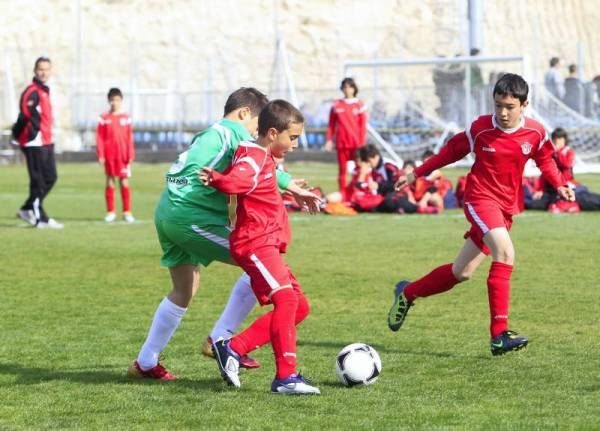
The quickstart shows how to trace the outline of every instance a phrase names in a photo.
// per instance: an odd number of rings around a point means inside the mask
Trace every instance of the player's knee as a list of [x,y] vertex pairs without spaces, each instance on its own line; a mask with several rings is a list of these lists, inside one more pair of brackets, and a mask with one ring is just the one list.
[[298,304],[296,314],[296,324],[300,323],[307,317],[310,312],[310,306],[305,296],[301,293],[300,293],[296,295],[298,299]]
[[508,248],[503,248],[497,251],[495,256],[493,256],[493,260],[496,261],[511,265],[514,263],[515,256],[514,249],[511,247],[506,247]]

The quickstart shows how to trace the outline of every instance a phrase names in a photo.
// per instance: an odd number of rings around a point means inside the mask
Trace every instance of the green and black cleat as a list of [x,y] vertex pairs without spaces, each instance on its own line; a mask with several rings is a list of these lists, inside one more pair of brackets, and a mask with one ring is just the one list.
[[507,330],[502,333],[491,340],[491,353],[495,356],[502,355],[508,352],[513,351],[519,350],[526,347],[528,343],[528,339],[523,336],[519,336],[515,331]]
[[404,294],[404,289],[409,285],[409,281],[403,280],[396,284],[394,294],[394,302],[388,313],[388,327],[393,331],[398,331],[404,322],[406,315],[412,304],[408,300]]

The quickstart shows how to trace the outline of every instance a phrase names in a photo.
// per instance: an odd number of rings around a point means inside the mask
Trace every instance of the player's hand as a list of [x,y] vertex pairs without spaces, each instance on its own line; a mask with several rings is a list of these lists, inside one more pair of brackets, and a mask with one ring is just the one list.
[[321,199],[319,196],[307,190],[303,189],[295,189],[292,191],[291,189],[290,191],[296,201],[300,206],[304,210],[312,214],[318,213],[320,211]]
[[537,200],[541,199],[543,195],[544,192],[542,191],[535,191],[532,195],[532,199]]
[[213,169],[209,167],[203,167],[199,173],[198,172],[198,176],[203,185],[208,186],[209,186],[212,181],[212,179]]
[[410,173],[406,175],[404,175],[399,177],[395,184],[395,189],[396,191],[400,191],[407,186],[412,184],[415,182],[416,178],[414,173]]
[[105,159],[102,158],[98,160],[98,161],[101,166],[104,166],[105,162]]
[[294,184],[300,188],[305,188],[308,186],[308,182],[304,179],[294,179],[294,178],[290,180],[294,183]]
[[370,181],[368,184],[368,188],[373,192],[376,192],[378,189],[379,185],[378,183],[374,181]]
[[331,140],[327,140],[324,146],[324,150],[328,152],[331,152],[333,149],[333,141]]
[[570,188],[570,187],[566,186],[562,186],[557,189],[557,191],[561,198],[567,201],[574,202],[575,200],[575,191]]

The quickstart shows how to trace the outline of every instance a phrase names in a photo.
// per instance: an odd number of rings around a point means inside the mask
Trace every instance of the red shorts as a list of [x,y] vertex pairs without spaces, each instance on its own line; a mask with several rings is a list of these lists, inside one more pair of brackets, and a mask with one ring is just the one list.
[[114,160],[106,159],[104,164],[105,170],[106,175],[115,177],[124,178],[129,178],[131,175],[131,169],[129,164],[126,164],[118,160]]
[[490,251],[483,241],[484,236],[491,229],[503,227],[510,231],[513,222],[512,215],[501,210],[497,204],[489,202],[465,202],[464,211],[467,219],[471,224],[470,230],[465,233],[464,238],[470,238],[475,244],[484,254],[489,255]]
[[256,297],[261,305],[265,305],[271,302],[271,295],[282,286],[291,285],[294,290],[303,294],[298,282],[280,253],[278,248],[274,247],[264,247],[254,251],[248,255],[240,256],[236,256],[232,253],[236,261],[251,278],[251,286]]

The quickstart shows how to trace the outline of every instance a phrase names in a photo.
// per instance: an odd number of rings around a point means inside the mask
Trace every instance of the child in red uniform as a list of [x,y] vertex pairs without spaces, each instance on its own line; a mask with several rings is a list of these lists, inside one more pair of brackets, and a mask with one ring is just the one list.
[[358,149],[365,145],[367,119],[366,108],[363,102],[356,97],[358,93],[358,88],[355,82],[352,78],[345,78],[341,83],[340,88],[344,94],[344,98],[335,101],[330,112],[325,148],[328,152],[333,149],[333,139],[335,135],[335,143],[339,168],[338,179],[339,190],[344,201],[348,201],[347,190],[347,162],[356,160],[356,153]]
[[[274,158],[282,158],[286,152],[296,147],[304,122],[302,114],[288,102],[281,100],[271,101],[261,112],[258,121],[258,140],[254,142],[241,142],[235,154],[231,166],[222,174],[208,167],[201,169],[200,178],[203,183],[227,194],[237,195],[236,224],[230,238],[230,249],[232,257],[249,274],[253,291],[261,305],[273,304],[273,310],[260,317],[244,331],[228,340],[220,340],[213,344],[213,350],[223,378],[229,385],[240,387],[238,358],[271,341],[275,357],[277,373],[271,387],[272,392],[287,394],[319,394],[319,389],[309,384],[305,378],[296,372],[296,326],[305,319],[309,312],[309,305],[296,279],[282,257],[291,238],[287,214],[276,182]],[[310,192],[300,190],[303,194],[313,196]]]
[[106,181],[105,196],[107,212],[105,222],[113,222],[116,218],[114,199],[115,179],[119,178],[122,201],[123,215],[126,222],[134,222],[135,220],[131,212],[131,197],[128,178],[132,175],[130,165],[134,158],[132,123],[128,114],[122,111],[122,105],[123,97],[121,91],[117,88],[111,88],[108,93],[108,100],[111,111],[101,114],[96,134],[97,156],[99,163],[105,167]]
[[452,137],[438,154],[431,157],[411,174],[399,178],[396,187],[402,188],[434,170],[459,160],[472,151],[475,155],[475,162],[468,175],[464,199],[466,216],[471,225],[470,230],[465,234],[466,242],[454,262],[440,266],[427,275],[413,282],[401,281],[396,285],[394,302],[388,314],[388,325],[394,332],[400,328],[415,298],[441,293],[468,279],[489,253],[493,258],[487,281],[490,313],[491,354],[498,355],[525,347],[529,340],[508,329],[510,281],[514,260],[514,249],[509,233],[512,223],[512,215],[522,211],[519,197],[522,192],[521,181],[525,164],[531,157],[563,199],[573,201],[575,197],[560,173],[552,156],[554,149],[542,125],[522,114],[527,105],[528,85],[519,75],[505,74],[495,85],[493,93],[495,104],[495,114],[482,116],[475,120],[468,129]]

